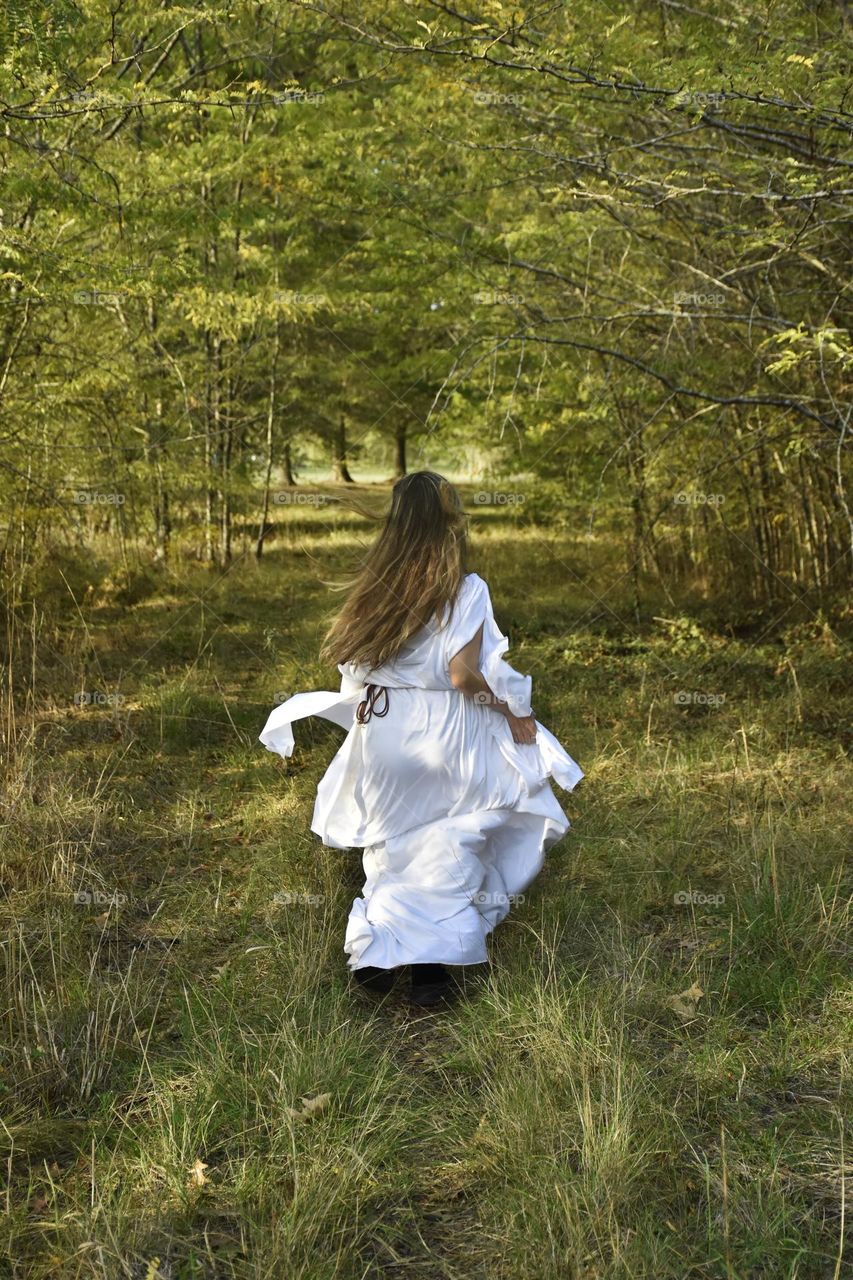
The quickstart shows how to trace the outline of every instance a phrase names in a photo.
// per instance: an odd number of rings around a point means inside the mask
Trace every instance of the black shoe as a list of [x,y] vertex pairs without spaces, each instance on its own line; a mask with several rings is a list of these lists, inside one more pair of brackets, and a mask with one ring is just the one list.
[[410,1003],[422,1007],[434,1006],[444,1002],[451,990],[450,974],[442,964],[412,964],[411,971]]
[[398,973],[398,969],[384,969],[373,966],[365,966],[351,971],[351,977],[358,986],[369,991],[387,993],[393,988]]

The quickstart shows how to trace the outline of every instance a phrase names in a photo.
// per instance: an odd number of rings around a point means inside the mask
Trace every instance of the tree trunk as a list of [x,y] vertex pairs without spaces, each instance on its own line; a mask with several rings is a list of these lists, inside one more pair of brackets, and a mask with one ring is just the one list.
[[[163,396],[158,392],[155,397],[154,408],[153,441],[151,430],[147,429],[146,458],[152,470],[154,530],[155,540],[155,560],[160,563],[167,563],[169,556],[171,530],[170,497],[164,476],[164,463],[168,457],[163,416]],[[155,303],[151,298],[148,308],[148,323],[153,342],[156,337],[158,319]]]
[[285,483],[290,486],[295,486],[297,482],[292,467],[291,444],[289,440],[284,445],[282,465],[284,472]]
[[167,457],[166,445],[163,439],[163,399],[158,395],[155,404],[155,419],[157,438],[154,449],[155,495],[155,559],[161,563],[166,563],[169,557],[171,532],[170,495],[164,479],[163,464]]
[[[221,412],[220,407],[221,394],[220,367],[221,338],[208,329],[205,333],[206,363],[205,371],[206,397],[204,453],[205,483],[205,509],[204,558],[207,564],[215,564],[214,526],[216,522],[215,514],[217,491],[214,479],[219,462],[221,439],[219,432]],[[203,270],[206,278],[216,271],[218,260],[218,246],[215,236],[204,244]],[[211,183],[204,177],[201,184],[201,202],[205,211],[212,210],[213,196]]]
[[635,621],[639,624],[641,613],[640,576],[644,563],[644,547],[647,535],[645,448],[642,427],[632,432],[626,411],[618,395],[614,395],[614,401],[625,441],[625,450],[628,476],[631,495],[630,501],[632,520],[628,571],[631,581],[632,605]]
[[406,446],[407,440],[405,430],[403,429],[395,436],[394,473],[394,480],[404,477],[407,473],[406,452]]
[[219,363],[220,339],[215,337],[208,331],[206,341],[207,350],[205,436],[205,514],[204,559],[209,564],[215,563],[214,534],[217,490],[214,482],[221,444],[220,427],[220,408]]
[[223,469],[224,475],[220,514],[220,535],[219,562],[222,567],[229,565],[232,557],[232,504],[229,486],[230,482],[228,472],[230,468],[231,442],[229,437],[223,459]]
[[[268,530],[267,524],[269,511],[271,480],[274,446],[274,426],[276,406],[277,379],[276,374],[278,357],[280,349],[280,324],[276,321],[276,333],[270,371],[266,436],[266,460],[261,517],[255,551],[256,560],[261,560],[264,540]],[[290,473],[289,456],[284,466],[288,477]],[[284,452],[289,453],[289,444]],[[287,483],[292,483],[292,479],[287,479]]]
[[[232,416],[234,401],[233,389],[230,377],[226,384],[225,403],[227,407],[225,416],[220,413],[219,431],[222,442],[221,451],[221,485],[219,561],[221,568],[230,565],[232,555],[232,514],[231,469],[233,449],[233,425]],[[218,363],[221,384],[222,365],[220,344]]]
[[341,413],[339,426],[333,437],[332,448],[333,481],[343,483],[353,483],[352,477],[348,469],[346,456],[347,450],[345,417]]

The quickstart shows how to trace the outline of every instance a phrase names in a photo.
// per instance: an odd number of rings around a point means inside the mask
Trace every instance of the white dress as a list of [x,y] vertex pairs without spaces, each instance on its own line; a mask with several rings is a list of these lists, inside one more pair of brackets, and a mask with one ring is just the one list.
[[[372,669],[342,663],[340,690],[297,694],[272,711],[259,739],[270,750],[289,757],[295,745],[290,723],[309,715],[321,715],[349,731],[318,787],[311,829],[331,848],[363,847],[364,891],[352,904],[344,945],[351,970],[370,965],[384,968],[413,963],[473,964],[487,960],[486,937],[541,870],[545,853],[571,825],[553,793],[549,778],[570,792],[585,775],[556,739],[538,720],[535,745],[516,744],[502,714],[453,688],[447,664],[484,625],[479,667],[490,688],[517,715],[531,715],[531,677],[519,674],[503,658],[510,644],[495,622],[487,584],[474,572],[465,576],[444,628],[433,619],[388,664]],[[388,712],[383,717],[384,694],[365,725],[354,719],[367,682],[387,688]]]

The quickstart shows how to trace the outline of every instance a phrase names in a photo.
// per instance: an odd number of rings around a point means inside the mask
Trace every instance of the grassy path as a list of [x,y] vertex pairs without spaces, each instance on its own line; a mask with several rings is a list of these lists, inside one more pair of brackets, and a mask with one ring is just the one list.
[[17,635],[20,751],[7,780],[1,855],[5,923],[1,1140],[7,1181],[2,1273],[16,1277],[345,1278],[635,1280],[841,1278],[846,1050],[850,1043],[848,899],[842,874],[851,777],[839,743],[849,718],[849,644],[806,612],[767,637],[676,617],[658,602],[639,625],[620,606],[619,568],[607,552],[480,518],[475,566],[489,581],[515,666],[533,674],[536,710],[588,772],[581,789],[561,798],[575,826],[522,904],[492,938],[491,964],[468,975],[469,995],[448,1013],[412,1015],[394,998],[372,1006],[347,991],[341,946],[349,902],[360,887],[358,854],[322,849],[308,830],[315,788],[341,736],[333,726],[306,721],[288,765],[260,749],[256,735],[277,696],[329,684],[314,655],[329,594],[319,578],[343,565],[359,534],[345,518],[299,508],[259,567],[248,557],[222,576],[188,568],[162,577],[57,559],[44,580],[35,678],[26,634]]

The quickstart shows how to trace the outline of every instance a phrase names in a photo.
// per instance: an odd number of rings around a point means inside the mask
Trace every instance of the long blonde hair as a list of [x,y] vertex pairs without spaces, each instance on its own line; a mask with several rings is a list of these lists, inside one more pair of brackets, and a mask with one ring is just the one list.
[[325,636],[320,653],[322,659],[341,664],[350,662],[373,669],[391,660],[411,637],[435,615],[442,619],[445,607],[454,601],[467,567],[467,520],[458,491],[444,477],[426,470],[404,476],[393,485],[391,504],[381,532],[350,587],[349,594]]

